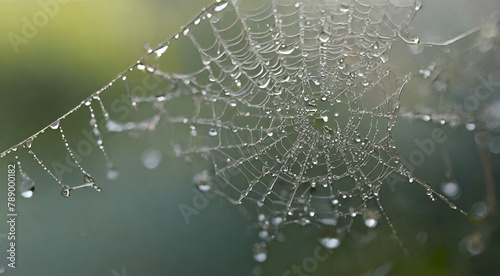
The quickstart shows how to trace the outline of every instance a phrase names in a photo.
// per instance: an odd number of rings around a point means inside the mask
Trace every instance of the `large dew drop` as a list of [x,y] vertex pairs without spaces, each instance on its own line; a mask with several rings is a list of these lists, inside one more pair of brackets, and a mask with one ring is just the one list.
[[60,121],[59,119],[57,120],[53,123],[50,125],[50,129],[51,128],[55,130],[59,128]]
[[20,181],[18,185],[18,190],[23,197],[26,198],[31,198],[33,195],[35,188],[35,182],[28,176],[26,172],[21,172],[20,179]]

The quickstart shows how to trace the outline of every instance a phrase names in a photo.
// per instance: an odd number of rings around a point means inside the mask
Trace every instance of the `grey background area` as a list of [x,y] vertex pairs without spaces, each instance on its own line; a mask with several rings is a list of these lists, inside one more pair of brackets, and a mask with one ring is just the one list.
[[[181,204],[192,206],[196,196],[192,176],[210,167],[200,162],[187,163],[173,155],[166,128],[132,137],[125,135],[105,134],[104,139],[107,151],[120,173],[117,180],[107,180],[103,157],[95,146],[82,163],[93,174],[104,191],[98,193],[91,189],[77,190],[67,199],[61,197],[59,186],[32,161],[23,162],[23,167],[36,182],[35,195],[29,200],[17,195],[16,269],[7,268],[7,203],[7,164],[14,162],[14,154],[0,160],[0,267],[4,266],[6,275],[234,275],[280,275],[311,260],[319,245],[318,239],[322,231],[312,227],[290,226],[281,230],[286,240],[270,243],[268,261],[259,265],[252,257],[253,244],[259,240],[251,222],[223,198],[210,198],[201,209],[186,222],[178,209]],[[174,34],[211,1],[206,0],[124,1],[70,1],[59,5],[59,10],[24,44],[20,44],[17,53],[8,39],[8,33],[21,33],[25,18],[29,20],[42,9],[38,1],[0,1],[0,151],[6,149],[50,123],[108,82],[145,53],[144,42],[154,46]],[[323,261],[316,261],[317,266],[310,275],[494,275],[499,271],[500,237],[497,215],[485,226],[476,226],[441,201],[431,202],[422,188],[405,182],[381,191],[381,201],[410,255],[406,257],[383,219],[374,230],[369,230],[358,220],[353,227],[354,231]],[[416,169],[415,174],[429,182],[438,191],[444,174],[443,153],[451,156],[452,166],[463,193],[456,203],[468,211],[475,202],[483,200],[486,195],[481,163],[473,133],[460,129],[445,128],[450,139]],[[451,38],[479,24],[493,11],[500,8],[499,1],[427,0],[412,24],[422,41]],[[401,155],[407,157],[415,148],[414,139],[429,137],[433,126],[400,118],[394,130],[394,139]],[[65,162],[66,156],[58,136],[50,133],[35,142],[32,147],[46,163]],[[488,232],[484,252],[473,257],[463,246],[463,239],[476,231]],[[162,158],[158,167],[151,170],[143,166],[140,156],[148,149],[158,151]],[[64,121],[65,132],[78,132],[89,125],[85,116]],[[410,106],[419,99],[405,89],[401,101]],[[500,156],[491,155],[496,178],[500,180]],[[76,173],[66,180],[77,185],[82,181]],[[180,58],[171,66],[187,66],[185,60]],[[20,160],[30,160],[26,152],[19,152]],[[497,73],[497,64],[487,69]]]

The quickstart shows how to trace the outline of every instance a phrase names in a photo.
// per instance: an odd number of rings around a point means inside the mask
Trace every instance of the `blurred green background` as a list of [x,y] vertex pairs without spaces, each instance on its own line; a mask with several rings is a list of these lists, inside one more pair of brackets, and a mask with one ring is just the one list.
[[[252,259],[253,244],[258,240],[250,222],[241,216],[236,208],[220,198],[215,198],[186,224],[179,211],[179,203],[191,204],[194,196],[191,177],[204,169],[203,164],[187,165],[175,157],[160,132],[133,137],[122,135],[108,135],[104,137],[108,153],[120,172],[120,177],[113,181],[106,180],[102,157],[96,152],[82,163],[94,174],[103,190],[102,194],[88,189],[76,192],[70,199],[60,197],[60,188],[34,164],[27,163],[24,168],[36,182],[35,194],[32,199],[17,198],[17,269],[6,268],[7,230],[6,223],[0,223],[0,264],[4,266],[8,275],[281,275],[314,254],[320,231],[311,227],[290,226],[284,229],[285,241],[270,244],[268,261],[260,265]],[[140,1],[124,0],[120,1],[72,1],[59,5],[59,11],[25,44],[20,44],[17,53],[9,41],[8,33],[21,33],[25,18],[32,21],[33,15],[42,10],[38,1],[0,1],[0,151],[6,149],[50,123],[107,83],[145,53],[144,43],[154,46],[172,35],[211,2],[198,0]],[[439,201],[431,202],[422,189],[415,185],[400,184],[392,190],[386,187],[382,190],[381,201],[411,255],[405,257],[384,220],[371,232],[358,222],[352,235],[310,274],[323,275],[499,275],[500,236],[496,216],[486,225],[474,225]],[[424,41],[440,33],[441,38],[451,38],[475,26],[494,9],[500,8],[498,1],[441,1],[426,2],[412,24]],[[452,139],[441,150],[450,155],[462,193],[458,201],[466,210],[485,197],[481,161],[471,132],[447,128],[447,132]],[[429,137],[433,126],[400,118],[396,127],[394,139],[402,156],[407,156],[416,147],[412,139]],[[440,150],[416,170],[416,174],[430,183],[438,190],[445,171]],[[49,135],[33,146],[47,163],[65,155],[55,150],[61,142],[58,137]],[[472,257],[463,246],[463,238],[477,231],[488,234],[485,251]],[[163,158],[157,169],[149,170],[142,165],[140,158],[144,151],[152,148],[160,152]],[[6,168],[0,169],[1,199],[0,213],[6,214]],[[499,180],[499,157],[494,154],[492,162]],[[65,124],[66,132],[80,128],[83,123]],[[1,168],[14,161],[13,155],[0,160]],[[418,97],[404,94],[402,102],[413,103]],[[180,58],[176,66],[184,66]]]

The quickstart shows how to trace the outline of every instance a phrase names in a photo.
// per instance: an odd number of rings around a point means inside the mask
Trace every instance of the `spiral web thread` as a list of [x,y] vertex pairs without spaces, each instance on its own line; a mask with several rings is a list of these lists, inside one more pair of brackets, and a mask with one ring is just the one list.
[[[114,168],[106,153],[100,128],[110,132],[128,132],[154,130],[160,122],[167,124],[179,139],[173,138],[171,143],[178,156],[200,155],[213,162],[215,177],[221,181],[217,186],[208,180],[210,188],[236,204],[247,204],[257,209],[259,225],[270,234],[262,238],[270,240],[281,225],[291,223],[327,225],[337,230],[326,243],[335,248],[335,241],[352,223],[353,218],[361,214],[365,220],[377,220],[383,211],[377,196],[383,182],[390,173],[400,174],[424,187],[431,198],[438,197],[455,209],[455,205],[424,182],[416,178],[402,165],[390,134],[398,116],[400,92],[411,76],[397,77],[387,65],[390,47],[399,38],[410,44],[419,44],[418,38],[403,33],[421,4],[419,0],[369,0],[305,1],[272,0],[266,1],[218,2],[207,8],[176,35],[150,51],[147,55],[59,119],[24,141],[2,153],[2,158],[23,146],[63,189],[63,196],[68,196],[71,190],[90,186],[100,191],[93,177],[75,160],[61,122],[67,117],[83,108],[89,109],[92,128],[111,176],[115,175]],[[37,156],[30,145],[49,128],[59,130],[66,148],[84,176],[84,185],[72,186],[65,185]],[[134,108],[148,107],[153,115],[141,121],[123,123],[113,120],[101,98],[101,93],[113,89],[129,95]],[[174,47],[185,50],[183,56],[197,59],[184,74],[161,69],[168,64],[168,50]],[[135,86],[146,78],[155,82],[154,89],[145,93]],[[103,120],[96,119],[95,108]]]

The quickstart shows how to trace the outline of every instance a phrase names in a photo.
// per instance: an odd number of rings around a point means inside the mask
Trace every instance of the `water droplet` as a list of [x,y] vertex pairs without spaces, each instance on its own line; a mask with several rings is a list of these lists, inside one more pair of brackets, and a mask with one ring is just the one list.
[[211,137],[212,135],[212,137],[217,135],[218,133],[216,129],[215,128],[211,128],[208,133]]
[[275,217],[271,219],[271,223],[274,225],[278,225],[282,223],[281,222],[284,220],[280,217]]
[[94,183],[94,181],[93,177],[88,174],[89,173],[84,173],[84,183],[87,184]]
[[357,71],[356,70],[352,70],[349,72],[349,76],[352,78],[356,78],[357,74]]
[[417,0],[415,1],[415,5],[414,9],[418,11],[419,10],[421,9],[423,2],[423,0]]
[[208,171],[205,170],[198,174],[197,174],[193,177],[193,181],[196,187],[201,191],[206,192],[210,191],[213,185],[212,177],[209,175]]
[[318,164],[318,160],[316,156],[314,156],[311,160],[312,164],[316,164],[314,165]]
[[210,56],[203,54],[201,54],[201,58],[202,64],[206,66],[210,64],[212,60]]
[[461,190],[459,186],[456,182],[450,181],[449,181],[442,184],[441,189],[444,194],[451,198],[455,198],[456,197],[460,194]]
[[33,196],[33,192],[34,188],[33,186],[33,190],[29,190],[22,192],[21,191],[21,196],[23,196],[25,198],[31,198]]
[[56,120],[55,122],[50,125],[50,128],[54,129],[54,130],[58,128],[60,123],[60,120]]
[[261,170],[263,174],[264,175],[265,175],[269,173],[270,167],[266,165],[263,165],[262,168],[262,170]]
[[20,181],[18,185],[18,189],[21,195],[25,198],[31,198],[33,195],[35,188],[35,182],[28,176],[26,172],[22,172],[20,177]]
[[378,222],[376,219],[372,218],[366,218],[364,222],[365,226],[369,227],[370,228],[375,228],[373,227],[377,226]]
[[465,126],[468,131],[474,131],[476,127],[477,126],[473,123],[467,123]]
[[388,61],[389,57],[388,52],[387,54],[387,50],[386,52],[382,53],[379,57],[382,63],[386,63]]
[[98,192],[102,192],[102,188],[94,184],[94,185],[91,186]]
[[261,263],[267,260],[267,250],[265,244],[255,244],[254,247],[254,254],[253,256],[256,261]]
[[347,4],[340,4],[340,6],[339,10],[342,12],[349,12],[350,10],[350,6]]
[[147,68],[146,67],[144,64],[140,63],[138,64],[137,65],[137,69],[141,71],[143,71]]
[[434,194],[433,196],[433,191],[434,190],[428,189],[426,193],[429,198],[433,201],[435,201]]
[[257,81],[257,82],[259,86],[259,88],[264,89],[268,86],[271,80],[270,78],[262,78]]
[[214,8],[214,11],[218,12],[223,10],[228,6],[228,2],[225,2],[219,5]]
[[194,137],[197,136],[197,132],[195,126],[192,126],[191,124],[190,129],[190,135]]
[[185,35],[185,36],[189,34],[190,30],[189,28],[185,28],[183,31],[183,35]]
[[427,69],[420,69],[419,72],[420,76],[421,74],[424,79],[425,79],[429,77],[430,77],[431,73],[431,71]]
[[264,214],[259,214],[258,217],[258,221],[262,222],[263,221],[267,218],[266,217]]
[[161,152],[155,149],[150,148],[143,151],[140,157],[140,160],[144,167],[148,169],[153,169],[157,168],[160,163],[162,159],[162,155]]
[[265,240],[263,239],[267,239],[269,237],[269,233],[268,232],[264,230],[265,231],[260,231],[259,234],[259,238]]
[[239,79],[235,79],[235,83],[237,87],[241,87],[242,84],[240,80]]
[[217,14],[211,15],[213,14],[208,14],[207,16],[210,20],[211,22],[215,24],[216,23],[220,20],[219,16],[215,15]]
[[285,44],[284,44],[280,45],[280,46],[278,50],[278,53],[285,55],[287,55],[293,52],[294,50],[294,48],[293,47],[289,47]]
[[310,184],[311,188],[315,188],[317,183],[316,184],[316,180],[312,179],[314,180],[311,180]]
[[163,47],[158,49],[158,50],[155,51],[156,55],[159,57],[161,57],[163,53],[164,54],[166,52],[169,46],[167,45]]
[[381,216],[379,212],[376,210],[370,209],[366,209],[363,213],[364,224],[369,228],[373,228],[377,226],[378,225],[378,221]]
[[330,39],[330,35],[324,32],[321,32],[319,35],[319,39],[320,41],[325,43],[329,41]]
[[426,120],[426,122],[431,120],[431,116],[429,115],[423,115],[422,118],[425,122]]
[[487,216],[488,212],[488,207],[486,203],[481,201],[474,203],[472,206],[471,212],[473,216],[479,219],[483,219]]
[[31,137],[27,139],[24,144],[26,148],[30,149],[32,146],[32,142],[33,144],[34,139],[35,138]]
[[66,186],[65,188],[64,186],[61,192],[61,194],[64,198],[68,198],[70,195],[70,188]]
[[119,171],[114,168],[108,168],[107,173],[107,178],[110,180],[114,180],[118,178],[119,176]]
[[340,246],[340,242],[341,243],[339,239],[332,237],[324,237],[323,239],[322,237],[320,241],[323,246],[329,249],[334,249]]

